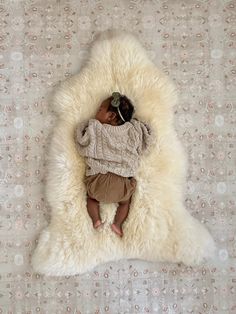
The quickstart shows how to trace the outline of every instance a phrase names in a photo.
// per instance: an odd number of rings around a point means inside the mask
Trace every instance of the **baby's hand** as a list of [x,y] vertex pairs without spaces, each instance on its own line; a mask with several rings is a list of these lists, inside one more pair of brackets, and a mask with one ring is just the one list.
[[151,133],[151,130],[149,126],[145,123],[143,123],[147,129],[147,130],[150,136]]
[[87,125],[82,131],[82,137],[85,133],[87,128]]
[[86,120],[84,120],[78,124],[76,130],[76,136],[79,137],[84,136],[87,130],[88,126],[88,121]]

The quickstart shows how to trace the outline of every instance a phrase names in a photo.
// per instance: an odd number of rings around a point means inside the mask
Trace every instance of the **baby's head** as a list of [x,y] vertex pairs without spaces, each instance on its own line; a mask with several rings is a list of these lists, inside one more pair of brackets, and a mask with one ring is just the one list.
[[121,94],[117,92],[113,92],[111,96],[103,101],[100,106],[96,114],[95,118],[101,122],[102,123],[110,124],[115,125],[121,125],[128,121],[130,121],[133,115],[134,111],[134,107],[131,102],[125,95],[121,95]]

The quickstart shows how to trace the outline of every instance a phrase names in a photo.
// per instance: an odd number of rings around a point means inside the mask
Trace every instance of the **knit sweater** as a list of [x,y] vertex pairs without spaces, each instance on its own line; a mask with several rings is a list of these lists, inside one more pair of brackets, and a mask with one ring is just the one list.
[[109,124],[103,123],[96,119],[91,119],[78,124],[75,132],[76,140],[76,146],[80,155],[86,157],[86,176],[93,175],[99,173],[106,174],[104,173],[111,172],[124,177],[130,177],[134,176],[139,164],[139,158],[143,151],[148,148],[151,143],[151,134],[150,129],[147,125],[140,121],[135,119],[118,126],[114,126]]

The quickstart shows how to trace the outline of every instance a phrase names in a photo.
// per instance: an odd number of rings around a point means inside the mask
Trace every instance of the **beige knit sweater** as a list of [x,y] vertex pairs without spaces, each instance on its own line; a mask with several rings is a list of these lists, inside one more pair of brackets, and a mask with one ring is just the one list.
[[98,119],[91,119],[87,121],[84,121],[78,125],[75,132],[76,140],[76,146],[80,155],[85,156],[87,165],[86,172],[86,176],[93,175],[99,173],[104,174],[108,172],[112,172],[124,177],[130,177],[134,176],[139,164],[139,157],[143,152],[144,150],[148,148],[152,141],[150,128],[145,123],[132,118],[130,122],[125,122],[123,125],[115,126],[108,124],[102,124]]

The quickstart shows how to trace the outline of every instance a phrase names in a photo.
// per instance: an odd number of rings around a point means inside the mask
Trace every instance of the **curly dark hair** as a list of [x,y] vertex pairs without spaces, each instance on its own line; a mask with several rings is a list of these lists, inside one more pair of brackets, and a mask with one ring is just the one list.
[[121,125],[128,121],[130,121],[134,113],[134,107],[132,103],[125,95],[121,95],[119,109],[125,121],[123,121],[118,112],[117,108],[112,106],[111,104],[111,100],[114,98],[111,96],[108,98],[110,102],[110,103],[108,107],[108,111],[111,111],[116,113],[116,121],[118,125]]

